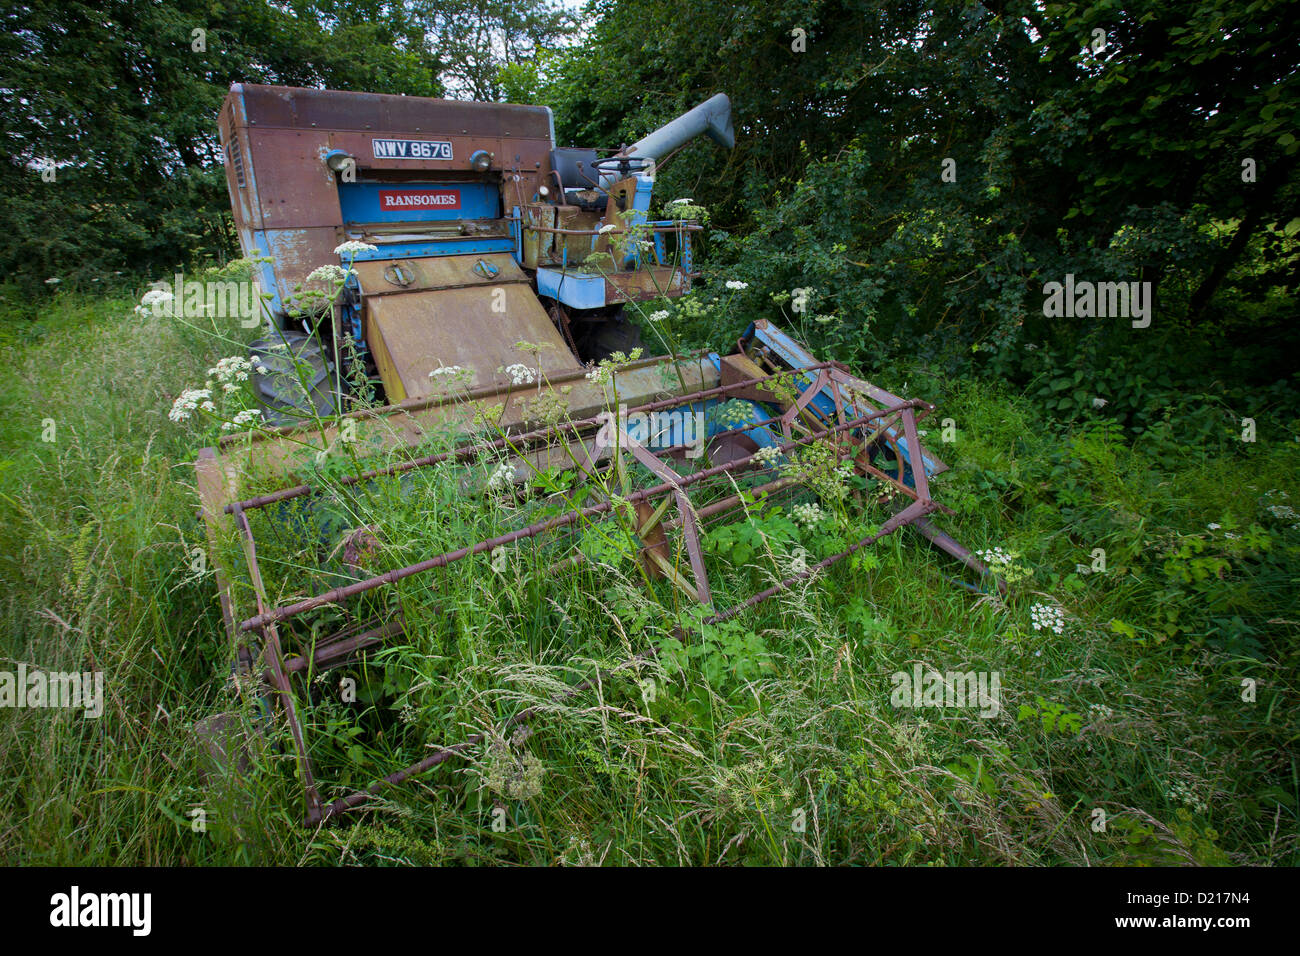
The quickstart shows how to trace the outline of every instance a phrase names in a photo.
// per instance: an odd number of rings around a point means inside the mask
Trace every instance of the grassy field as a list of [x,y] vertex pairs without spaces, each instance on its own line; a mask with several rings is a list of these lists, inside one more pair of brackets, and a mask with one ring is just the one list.
[[[548,580],[525,553],[505,575],[485,561],[462,563],[434,591],[425,578],[396,592],[415,637],[353,670],[363,692],[353,705],[331,691],[337,672],[313,682],[308,717],[325,796],[335,798],[419,757],[423,742],[452,743],[486,730],[488,741],[324,829],[303,828],[301,793],[282,718],[263,714],[235,682],[210,568],[195,569],[192,549],[203,546],[191,461],[204,436],[166,417],[175,397],[234,347],[162,319],[133,315],[134,299],[60,295],[35,326],[14,324],[0,339],[10,371],[0,386],[0,561],[4,561],[2,670],[103,671],[107,695],[101,719],[59,709],[0,709],[0,861],[11,864],[1215,864],[1296,865],[1298,859],[1297,580],[1300,445],[1288,434],[1243,444],[1231,419],[1214,445],[1180,445],[1178,422],[1139,448],[1104,418],[1068,428],[1047,423],[1026,399],[984,382],[948,380],[927,367],[861,370],[893,390],[933,402],[957,424],[954,442],[929,441],[953,469],[936,481],[935,496],[958,511],[939,523],[968,547],[1012,552],[1013,593],[1005,601],[953,586],[960,567],[908,529],[886,539],[866,562],[842,563],[726,626],[701,630],[666,589],[645,591],[618,555],[568,577]],[[455,475],[431,473],[414,504],[397,492],[387,538],[407,557],[494,527],[500,509],[459,502]],[[723,593],[738,597],[766,586],[800,547],[830,546],[790,522],[788,509],[756,518],[762,538],[711,537],[710,552]],[[973,709],[914,709],[891,704],[891,677],[923,669],[998,673],[1001,686],[996,716]],[[252,729],[248,767],[213,773],[193,725],[214,713],[232,713]],[[824,500],[830,528],[860,532],[883,515]],[[606,670],[594,691],[555,701],[557,691]],[[545,708],[527,728],[498,729],[527,705]],[[302,555],[286,540],[267,563],[289,570]],[[1035,628],[1036,608],[1059,609],[1061,627]],[[632,668],[622,663],[653,647],[659,655]]]

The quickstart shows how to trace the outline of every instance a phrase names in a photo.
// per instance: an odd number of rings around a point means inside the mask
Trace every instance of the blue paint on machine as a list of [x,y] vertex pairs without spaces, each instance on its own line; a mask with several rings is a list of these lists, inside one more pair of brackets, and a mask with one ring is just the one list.
[[499,190],[493,185],[485,183],[439,183],[433,182],[405,183],[343,182],[338,186],[343,222],[360,224],[432,222],[465,219],[494,219],[500,216]]

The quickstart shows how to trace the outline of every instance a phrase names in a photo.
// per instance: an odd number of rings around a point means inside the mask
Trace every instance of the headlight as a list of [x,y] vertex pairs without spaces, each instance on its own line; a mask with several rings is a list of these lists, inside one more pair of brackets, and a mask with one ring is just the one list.
[[470,165],[473,170],[480,172],[485,172],[490,168],[492,160],[492,154],[485,150],[477,150],[470,156]]
[[325,154],[324,161],[328,168],[335,172],[339,172],[354,165],[355,161],[351,155],[341,150],[331,150]]

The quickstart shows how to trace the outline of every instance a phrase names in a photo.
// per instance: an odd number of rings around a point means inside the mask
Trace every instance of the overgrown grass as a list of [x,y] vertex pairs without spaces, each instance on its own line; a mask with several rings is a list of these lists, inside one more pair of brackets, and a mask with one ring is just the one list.
[[[132,301],[63,298],[26,340],[11,334],[0,431],[5,642],[1,669],[104,670],[108,699],[99,721],[61,710],[5,709],[0,715],[0,850],[6,863],[505,863],[1076,864],[1297,863],[1296,572],[1300,534],[1285,509],[1298,500],[1296,443],[1181,448],[1172,466],[1104,424],[1055,429],[1025,400],[982,382],[947,381],[923,368],[865,369],[875,381],[940,404],[927,441],[953,468],[936,481],[936,496],[959,512],[936,523],[971,547],[1013,550],[1025,574],[1005,601],[953,586],[962,569],[909,530],[887,538],[856,568],[845,562],[723,627],[701,631],[664,581],[647,590],[632,563],[589,541],[596,562],[562,577],[545,575],[547,553],[518,549],[495,571],[486,555],[393,589],[412,637],[347,670],[317,675],[305,685],[306,721],[325,797],[338,797],[443,745],[486,731],[489,740],[324,829],[301,827],[301,793],[282,717],[235,684],[210,569],[194,569],[192,548],[204,546],[190,466],[197,436],[165,417],[173,398],[230,349],[176,325],[131,315]],[[375,489],[382,562],[402,563],[520,520],[499,505],[469,504],[450,469]],[[721,595],[735,600],[783,575],[796,546],[829,547],[788,522],[788,512],[758,515],[754,553],[737,557],[734,538],[711,537],[710,566]],[[1000,674],[999,710],[902,708],[890,702],[896,673],[924,669]],[[313,592],[315,545],[267,523],[257,528],[276,596]],[[214,772],[193,725],[219,712],[247,731],[247,765]],[[1033,605],[1061,607],[1063,633],[1031,627]],[[373,514],[352,501],[331,534],[370,524]],[[857,537],[884,514],[845,508]],[[544,712],[525,727],[501,728],[528,705]],[[358,680],[357,702],[343,702],[336,685],[346,676]],[[562,690],[603,673],[592,691],[559,699]],[[956,440],[942,442],[940,419],[951,417]],[[1089,571],[1104,548],[1105,571]]]

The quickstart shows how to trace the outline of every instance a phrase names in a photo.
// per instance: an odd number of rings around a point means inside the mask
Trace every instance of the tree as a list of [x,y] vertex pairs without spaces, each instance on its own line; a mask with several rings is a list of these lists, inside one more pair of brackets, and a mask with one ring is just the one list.
[[49,277],[71,284],[111,281],[116,274],[154,275],[231,248],[228,207],[216,127],[217,112],[231,82],[266,82],[430,95],[442,92],[435,75],[439,66],[403,5],[374,1],[293,3],[287,8],[262,0],[107,0],[95,3],[39,0],[0,5],[0,89],[0,185],[7,200],[0,211],[0,266],[7,280],[38,290]]

